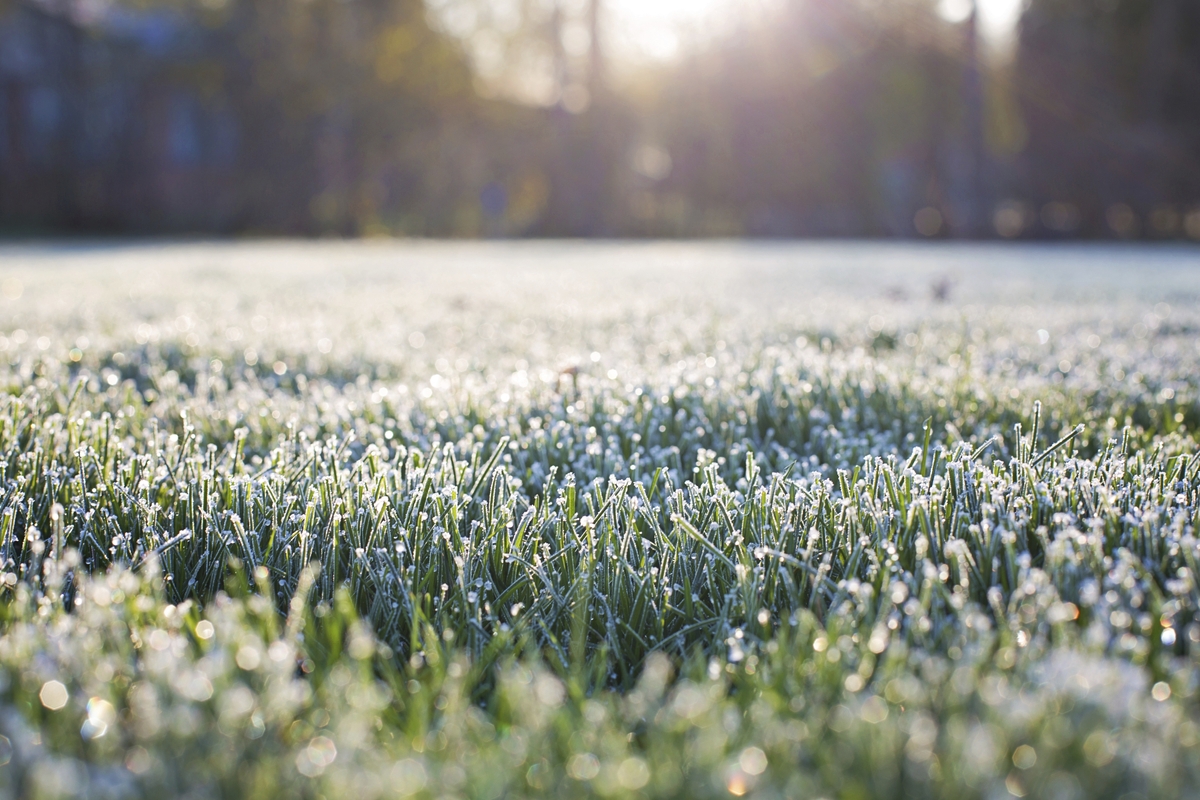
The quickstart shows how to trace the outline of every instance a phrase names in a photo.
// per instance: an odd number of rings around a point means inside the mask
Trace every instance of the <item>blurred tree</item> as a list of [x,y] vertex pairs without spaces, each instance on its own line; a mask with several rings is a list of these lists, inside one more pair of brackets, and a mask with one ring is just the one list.
[[[45,194],[52,222],[124,220],[130,224],[314,234],[543,235],[989,235],[1004,208],[1005,233],[1020,234],[1035,215],[1044,232],[1134,235],[1140,229],[1175,236],[1189,204],[1200,202],[1200,6],[1192,0],[1029,0],[1014,64],[980,77],[972,17],[957,25],[938,16],[936,0],[762,0],[725,33],[694,43],[677,61],[633,69],[605,58],[606,4],[597,0],[125,0],[123,23],[87,29],[71,20],[69,0],[53,24],[79,33],[61,57],[66,114],[49,167],[25,181]],[[109,117],[122,120],[109,155],[84,163],[88,137]],[[82,48],[100,46],[113,36],[108,72],[80,71]],[[0,0],[46,17],[36,0]],[[12,190],[12,203],[27,202],[29,192]],[[133,97],[123,106],[104,98]]]
[[623,199],[620,184],[633,123],[629,101],[609,93],[602,40],[606,12],[602,0],[517,0],[511,3],[494,3],[483,0],[433,0],[432,9],[442,28],[462,38],[477,70],[478,83],[484,94],[533,106],[542,123],[534,172],[546,187],[545,212],[526,230],[537,234],[591,236],[619,233]]
[[1200,201],[1200,28],[1200,5],[1182,0],[1032,0],[1022,20],[1016,78],[1030,139],[1025,155],[1031,195],[1046,208],[1079,208],[1078,225],[1057,226],[1051,213],[1047,229],[1070,233],[1134,235],[1147,228],[1138,221],[1154,217],[1155,208],[1168,209],[1157,216],[1159,235],[1178,234],[1179,213],[1169,209]]
[[914,212],[941,199],[939,175],[950,143],[961,138],[962,63],[953,29],[934,14],[932,4],[918,0],[795,0],[694,55],[664,77],[650,103],[653,134],[670,153],[674,166],[670,177],[651,189],[639,205],[646,227],[677,226],[680,233],[832,234],[911,233]]
[[424,173],[437,165],[436,155],[421,151],[418,141],[431,141],[447,119],[471,115],[474,101],[470,71],[458,42],[429,29],[422,0],[307,0],[233,0],[199,9],[216,45],[209,51],[224,74],[223,89],[241,125],[242,212],[250,224],[300,231],[316,229],[344,233],[361,233],[382,225],[384,213],[431,216],[424,206],[438,190]]

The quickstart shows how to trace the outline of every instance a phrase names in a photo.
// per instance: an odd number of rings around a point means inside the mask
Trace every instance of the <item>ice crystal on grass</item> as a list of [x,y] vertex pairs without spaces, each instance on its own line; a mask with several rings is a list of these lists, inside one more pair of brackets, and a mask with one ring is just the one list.
[[784,275],[760,270],[777,297],[713,271],[642,270],[628,286],[574,270],[451,268],[440,280],[347,265],[337,291],[324,289],[322,268],[300,261],[284,289],[280,271],[210,275],[177,265],[138,273],[125,290],[81,270],[52,293],[27,274],[22,301],[0,312],[0,707],[0,793],[16,797],[523,797],[527,796],[682,797],[1181,797],[1200,784],[1198,506],[1200,361],[1186,273],[1169,273],[1155,298],[1116,281],[1108,295],[1021,293],[994,278],[961,282],[962,303],[898,304],[862,281],[809,280],[800,292]]

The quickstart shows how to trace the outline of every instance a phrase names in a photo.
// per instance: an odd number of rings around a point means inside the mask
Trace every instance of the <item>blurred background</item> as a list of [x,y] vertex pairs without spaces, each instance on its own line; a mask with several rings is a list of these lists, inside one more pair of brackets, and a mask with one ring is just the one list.
[[1194,0],[0,0],[0,234],[79,232],[366,236],[694,236],[1200,239],[1200,4]]

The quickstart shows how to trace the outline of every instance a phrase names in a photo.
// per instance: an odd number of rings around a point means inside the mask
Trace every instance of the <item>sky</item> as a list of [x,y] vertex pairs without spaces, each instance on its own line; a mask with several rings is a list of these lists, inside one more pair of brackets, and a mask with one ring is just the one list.
[[[608,11],[611,16],[612,45],[618,56],[667,60],[677,53],[682,42],[691,36],[717,32],[732,18],[753,12],[754,4],[763,4],[765,0],[608,0]],[[981,33],[995,44],[1002,46],[1011,38],[1024,0],[979,0]],[[970,10],[972,0],[940,0],[939,13],[946,19],[956,22],[965,19]]]

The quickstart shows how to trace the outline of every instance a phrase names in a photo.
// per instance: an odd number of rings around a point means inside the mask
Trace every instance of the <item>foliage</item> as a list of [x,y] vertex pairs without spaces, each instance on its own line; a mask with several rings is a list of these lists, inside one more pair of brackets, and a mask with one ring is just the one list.
[[240,214],[253,225],[285,230],[364,233],[381,226],[381,214],[400,192],[409,211],[419,198],[435,204],[441,199],[429,194],[419,164],[426,156],[415,151],[450,118],[469,117],[475,112],[470,74],[457,42],[429,30],[420,0],[370,0],[348,3],[325,0],[301,4],[260,0],[231,0],[210,11],[203,3],[198,10],[211,42],[204,56],[215,62],[221,78],[216,89],[240,122],[239,173]]
[[[1098,233],[1110,226],[1126,237],[1142,235],[1169,236],[1181,230],[1200,231],[1200,217],[1184,218],[1180,212],[1195,200],[1200,166],[1190,148],[1200,128],[1196,62],[1200,47],[1200,14],[1194,4],[1165,0],[1142,2],[1079,3],[1066,0],[1035,0],[1023,17],[1015,80],[1030,138],[1024,162],[1037,165],[1026,192],[1034,202],[1070,203],[1070,212],[1050,210],[1049,227],[1061,233]],[[1120,173],[1099,178],[1091,167],[1098,161],[1118,157],[1124,165]],[[1122,211],[1106,219],[1105,210],[1122,203],[1138,212],[1133,217]]]
[[0,226],[269,233],[314,235],[669,236],[1200,237],[1200,110],[1196,63],[1197,10],[1182,0],[1031,0],[1012,50],[982,41],[972,20],[947,21],[934,0],[797,0],[728,4],[732,23],[682,49],[674,61],[646,64],[624,58],[610,46],[622,38],[602,0],[429,0],[126,0],[76,14],[28,0],[0,2],[0,35],[36,50],[37,59],[4,67],[12,88],[0,109],[5,124],[0,162]]

